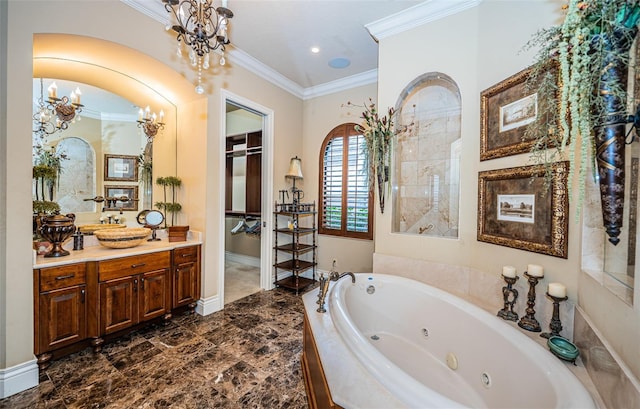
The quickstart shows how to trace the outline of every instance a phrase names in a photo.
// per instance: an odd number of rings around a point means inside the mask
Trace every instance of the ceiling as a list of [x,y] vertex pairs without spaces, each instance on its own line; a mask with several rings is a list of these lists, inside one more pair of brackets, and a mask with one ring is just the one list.
[[[228,0],[228,7],[235,14],[229,25],[229,36],[231,43],[227,48],[229,61],[254,71],[262,71],[264,77],[290,91],[303,97],[308,90],[359,76],[368,76],[366,84],[377,81],[378,45],[370,31],[371,27],[398,32],[397,27],[406,23],[410,19],[418,19],[421,24],[475,5],[482,0]],[[126,4],[162,23],[163,27],[174,23],[161,0],[120,0]],[[349,65],[343,68],[332,68],[328,63],[336,58],[349,60]],[[316,54],[311,52],[311,47],[318,47],[320,51]],[[213,0],[214,4],[220,5],[222,0]],[[403,16],[398,22],[397,16]]]

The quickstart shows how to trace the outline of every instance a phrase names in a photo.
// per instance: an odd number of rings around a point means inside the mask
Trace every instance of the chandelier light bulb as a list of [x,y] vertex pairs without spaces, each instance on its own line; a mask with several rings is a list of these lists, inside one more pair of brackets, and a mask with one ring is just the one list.
[[198,94],[202,94],[204,93],[204,89],[199,83],[195,88],[195,92]]

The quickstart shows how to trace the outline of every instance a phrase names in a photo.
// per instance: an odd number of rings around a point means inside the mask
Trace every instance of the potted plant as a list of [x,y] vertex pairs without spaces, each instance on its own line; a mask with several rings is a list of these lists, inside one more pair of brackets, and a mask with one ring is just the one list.
[[[163,202],[156,202],[155,205],[158,209],[171,214],[171,224],[168,228],[169,237],[169,241],[185,241],[189,226],[175,226],[177,215],[182,209],[181,204],[176,201],[177,195],[177,190],[181,187],[182,183],[180,178],[173,176],[168,176],[166,177],[158,177],[156,180],[156,184],[163,187]],[[167,201],[167,189],[171,189],[171,201]],[[165,217],[165,228],[167,223],[167,217]]]
[[598,0],[584,1],[570,0],[566,8],[566,16],[562,25],[539,31],[526,47],[539,47],[532,70],[530,81],[542,84],[538,89],[539,110],[537,120],[526,131],[528,137],[536,140],[533,151],[533,158],[539,163],[550,164],[555,161],[567,159],[570,163],[569,181],[577,173],[579,182],[578,214],[584,197],[586,170],[590,164],[595,162],[599,178],[604,225],[611,243],[618,244],[624,204],[625,139],[627,122],[639,120],[626,114],[626,91],[628,74],[629,52],[633,41],[637,34],[640,17],[640,0]]
[[34,152],[34,164],[32,170],[32,176],[34,183],[34,199],[32,203],[33,219],[33,234],[34,248],[41,254],[46,251],[51,244],[42,237],[40,233],[41,221],[43,216],[49,216],[60,212],[60,207],[54,200],[54,193],[62,168],[62,161],[68,159],[65,154],[57,152],[55,148],[46,149],[39,144],[36,144]]

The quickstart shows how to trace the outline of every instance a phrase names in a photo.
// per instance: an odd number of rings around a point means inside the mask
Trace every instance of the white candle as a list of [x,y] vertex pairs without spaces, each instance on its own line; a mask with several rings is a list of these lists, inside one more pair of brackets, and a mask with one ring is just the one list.
[[539,265],[531,264],[529,264],[527,270],[527,274],[532,277],[537,277],[539,278],[544,276],[543,267]]
[[48,88],[48,95],[50,99],[54,99],[57,98],[57,86],[55,82],[53,82]]
[[81,102],[81,96],[82,94],[78,86],[75,91],[76,99],[76,104],[80,104]]
[[161,122],[162,123],[164,118],[164,114],[163,110],[161,110],[159,116],[159,122]]
[[504,266],[503,265],[502,274],[505,277],[512,278],[516,277],[516,268],[512,266]]
[[558,298],[562,298],[566,297],[566,286],[560,283],[549,283],[548,288],[548,294],[551,296]]
[[138,114],[138,121],[141,122],[143,121],[144,113],[143,109],[141,108],[140,107]]
[[78,103],[77,100],[77,95],[72,91],[70,95],[70,99],[72,104],[76,104]]
[[145,119],[150,119],[150,108],[148,105],[145,109]]

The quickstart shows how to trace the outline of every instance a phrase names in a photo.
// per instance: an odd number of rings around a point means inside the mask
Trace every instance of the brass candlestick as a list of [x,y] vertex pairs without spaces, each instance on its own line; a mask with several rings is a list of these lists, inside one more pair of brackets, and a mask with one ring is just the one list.
[[539,323],[535,317],[535,304],[536,296],[535,287],[539,280],[543,277],[537,277],[531,276],[526,272],[523,274],[527,277],[530,287],[528,293],[528,299],[527,304],[526,315],[522,317],[518,323],[519,326],[524,329],[533,332],[540,332],[541,328]]
[[563,328],[559,316],[559,303],[568,299],[566,296],[561,298],[550,295],[547,291],[546,295],[553,300],[553,311],[552,318],[550,322],[551,333],[546,332],[539,335],[547,339],[553,336],[560,336],[560,332]]
[[504,305],[503,309],[499,310],[496,315],[506,320],[517,321],[518,319],[518,314],[513,311],[514,306],[518,296],[518,291],[512,287],[519,278],[518,276],[512,277],[508,277],[501,275],[507,284],[506,286],[502,287],[503,298],[504,300]]

